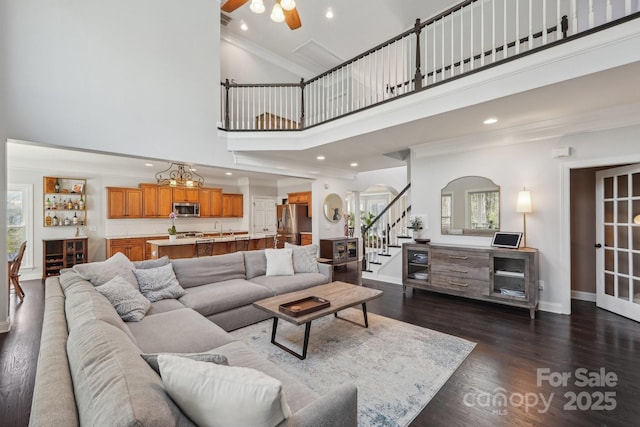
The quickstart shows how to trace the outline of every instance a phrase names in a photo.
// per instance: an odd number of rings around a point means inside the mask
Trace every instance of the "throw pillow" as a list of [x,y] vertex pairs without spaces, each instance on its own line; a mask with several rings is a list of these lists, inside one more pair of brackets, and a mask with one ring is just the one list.
[[103,285],[118,275],[125,279],[130,284],[133,289],[138,289],[138,284],[135,276],[133,273],[134,267],[130,260],[121,252],[117,252],[113,256],[106,260],[101,262],[95,262],[83,264],[76,264],[73,268],[82,278],[89,281],[95,286]]
[[149,365],[153,370],[160,374],[160,369],[158,363],[158,357],[162,354],[167,354],[175,356],[187,358],[191,360],[203,362],[215,363],[221,365],[228,365],[227,357],[221,354],[211,353],[155,353],[153,354],[141,354],[141,356]]
[[145,269],[161,267],[170,263],[169,257],[165,255],[165,256],[157,259],[153,259],[140,261],[133,261],[133,265],[135,269]]
[[266,269],[266,276],[290,276],[294,275],[294,272],[292,260],[292,249],[265,249],[265,254],[267,262]]
[[95,287],[97,291],[106,297],[113,306],[124,321],[140,321],[144,316],[151,306],[151,302],[146,298],[137,290],[132,288],[129,282],[117,274],[114,278],[103,284]]
[[158,358],[163,385],[170,396],[193,422],[201,426],[222,427],[250,426],[259,427],[274,427],[291,414],[282,394],[282,385],[280,381],[254,369],[242,367],[233,367],[195,361],[180,357],[162,354]]
[[180,285],[175,275],[171,263],[160,267],[144,269],[137,269],[133,271],[135,275],[141,292],[149,301],[154,302],[164,299],[176,299],[186,294],[186,292]]
[[295,273],[315,273],[319,272],[317,261],[318,245],[316,244],[301,246],[296,245],[285,242],[285,248],[291,248],[292,250],[293,267]]

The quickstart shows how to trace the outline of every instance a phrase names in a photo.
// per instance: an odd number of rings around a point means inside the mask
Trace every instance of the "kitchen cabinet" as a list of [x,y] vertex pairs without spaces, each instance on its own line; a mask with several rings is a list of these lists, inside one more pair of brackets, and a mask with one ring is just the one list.
[[143,194],[143,217],[168,217],[172,210],[172,188],[167,186],[161,186],[154,184],[140,184]]
[[199,193],[200,213],[200,217],[221,217],[223,214],[223,204],[222,189],[218,188],[200,188]]
[[172,187],[173,192],[173,196],[172,198],[173,202],[178,202],[199,203],[199,194],[200,188],[182,187]]
[[312,234],[308,233],[301,233],[301,246],[313,244],[312,243]]
[[307,191],[305,192],[298,192],[288,193],[288,200],[287,198],[289,204],[306,204],[308,207],[308,217],[312,217],[312,191]]
[[243,194],[222,193],[223,210],[222,215],[224,217],[243,217]]
[[145,238],[119,238],[115,239],[109,239],[107,245],[107,253],[106,255],[107,259],[114,255],[115,253],[120,252],[127,256],[130,261],[141,261],[145,259],[145,246],[146,242]]
[[108,219],[127,218],[138,218],[143,216],[143,190],[138,188],[107,187],[107,203]]

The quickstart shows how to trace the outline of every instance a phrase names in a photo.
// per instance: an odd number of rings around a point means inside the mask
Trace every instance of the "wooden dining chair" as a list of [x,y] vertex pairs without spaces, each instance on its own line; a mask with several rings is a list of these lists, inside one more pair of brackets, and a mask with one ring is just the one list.
[[249,245],[250,237],[248,236],[237,236],[239,237],[235,237],[235,251],[245,251],[249,250]]
[[215,239],[198,239],[195,243],[195,257],[212,256],[214,253],[214,247]]
[[10,268],[9,277],[10,277],[9,286],[13,285],[16,294],[20,299],[22,301],[25,295],[25,294],[19,283],[19,271],[26,247],[27,242],[25,240],[21,245],[17,256],[11,264]]

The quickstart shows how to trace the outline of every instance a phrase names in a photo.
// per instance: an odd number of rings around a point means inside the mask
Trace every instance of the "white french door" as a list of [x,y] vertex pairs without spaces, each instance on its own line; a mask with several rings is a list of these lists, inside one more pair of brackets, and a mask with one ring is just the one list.
[[253,233],[275,233],[276,229],[276,198],[255,197],[253,200],[253,219],[252,223]]
[[597,234],[596,300],[597,306],[640,322],[640,164],[603,170],[596,173],[596,214]]

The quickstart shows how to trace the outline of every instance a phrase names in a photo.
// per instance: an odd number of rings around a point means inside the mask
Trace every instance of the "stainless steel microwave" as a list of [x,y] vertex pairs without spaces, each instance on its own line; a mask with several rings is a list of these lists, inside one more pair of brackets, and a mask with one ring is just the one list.
[[200,203],[174,202],[173,205],[173,210],[178,217],[200,217]]

